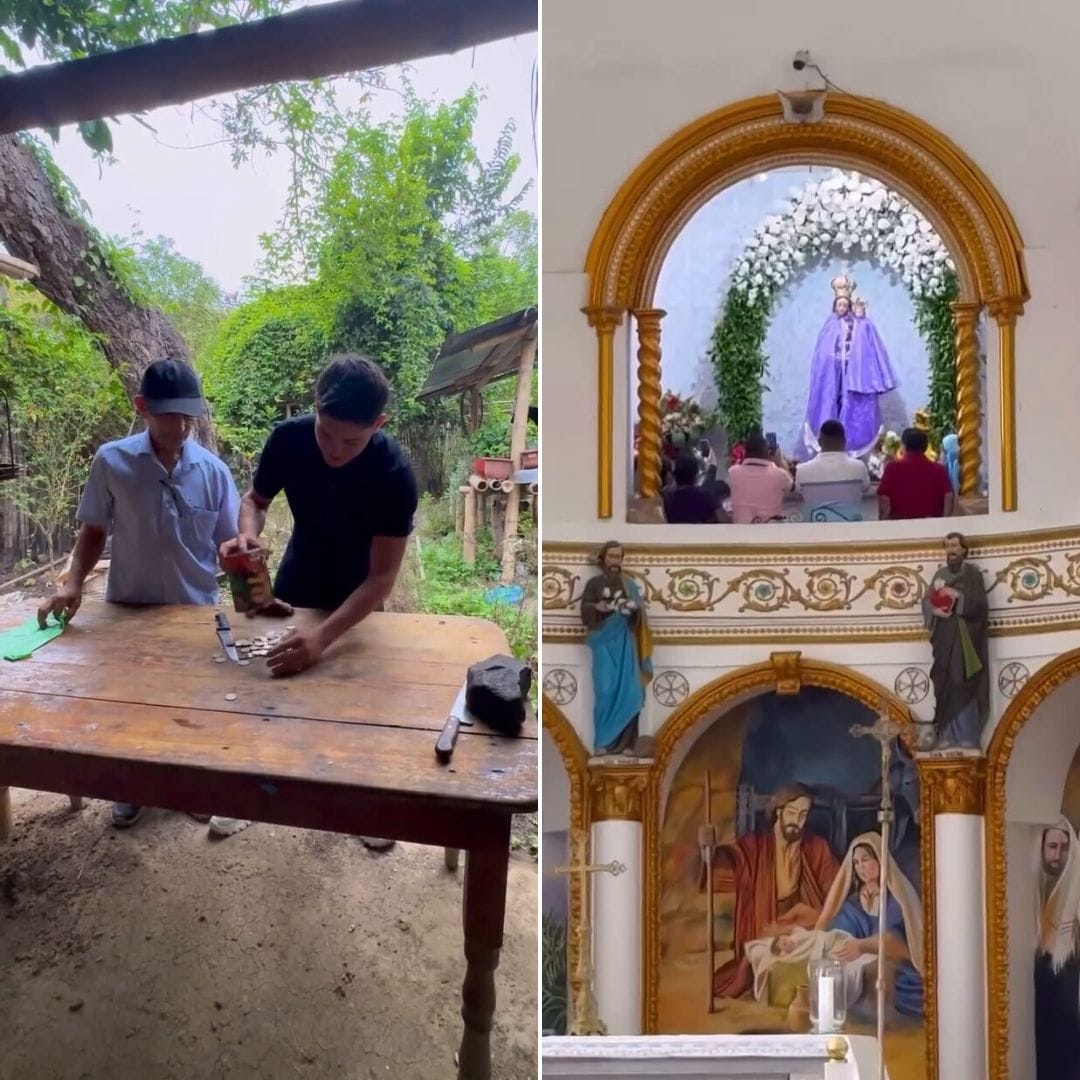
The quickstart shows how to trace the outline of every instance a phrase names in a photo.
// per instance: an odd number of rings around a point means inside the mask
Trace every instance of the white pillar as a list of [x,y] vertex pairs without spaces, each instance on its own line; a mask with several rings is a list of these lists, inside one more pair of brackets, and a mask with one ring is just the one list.
[[986,987],[984,903],[984,817],[973,813],[938,813],[933,817],[936,873],[935,888],[938,1076],[950,1080],[985,1080],[987,1073]]
[[598,1012],[610,1035],[639,1035],[642,1029],[642,824],[631,820],[607,820],[594,823],[592,834],[592,864],[601,865],[616,861],[627,868],[616,876],[604,872],[592,873],[592,923],[594,986]]

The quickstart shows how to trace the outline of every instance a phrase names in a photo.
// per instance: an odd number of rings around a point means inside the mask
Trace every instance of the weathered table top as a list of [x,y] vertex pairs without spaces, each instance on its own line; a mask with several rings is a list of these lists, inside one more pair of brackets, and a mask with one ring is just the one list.
[[[519,738],[499,737],[481,725],[463,727],[450,765],[440,766],[433,747],[471,663],[508,650],[500,628],[475,618],[375,613],[333,645],[315,668],[289,679],[273,678],[261,657],[244,666],[213,662],[219,652],[212,607],[125,608],[88,599],[63,634],[22,662],[0,662],[0,783],[294,824],[353,831],[349,823],[326,813],[338,794],[366,795],[377,814],[414,818],[420,804],[428,815],[462,818],[530,811],[537,807],[537,731],[532,717]],[[320,616],[300,610],[288,620],[248,618],[228,612],[237,639],[314,624]],[[466,847],[456,830],[406,825],[396,830],[384,824],[379,835]],[[308,809],[304,795],[317,794],[324,810]],[[29,610],[7,619],[1,630],[29,616]]]

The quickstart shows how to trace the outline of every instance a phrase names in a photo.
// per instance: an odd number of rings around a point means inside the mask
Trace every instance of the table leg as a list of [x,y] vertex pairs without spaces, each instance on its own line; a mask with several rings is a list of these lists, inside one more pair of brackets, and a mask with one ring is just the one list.
[[459,861],[460,851],[455,848],[444,848],[444,858],[445,868],[451,872],[456,872],[459,865]]
[[6,840],[10,838],[13,830],[13,820],[9,787],[5,786],[0,786],[0,840]]
[[506,843],[491,848],[471,849],[466,852],[464,891],[464,930],[467,967],[462,990],[464,1030],[458,1057],[458,1080],[490,1080],[492,1073],[490,1033],[493,1026],[496,1001],[495,975],[502,943],[509,858],[509,837],[507,828]]
[[81,811],[84,807],[84,798],[81,796],[69,796],[71,811]]

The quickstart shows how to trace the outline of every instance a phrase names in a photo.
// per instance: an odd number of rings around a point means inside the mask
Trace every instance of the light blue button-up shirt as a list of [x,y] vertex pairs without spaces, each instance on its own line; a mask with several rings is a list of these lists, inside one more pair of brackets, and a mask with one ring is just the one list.
[[148,431],[103,445],[95,456],[77,514],[78,522],[111,530],[113,538],[106,599],[117,603],[213,605],[218,601],[217,546],[237,534],[239,497],[233,477],[225,463],[189,438],[171,475],[153,453]]

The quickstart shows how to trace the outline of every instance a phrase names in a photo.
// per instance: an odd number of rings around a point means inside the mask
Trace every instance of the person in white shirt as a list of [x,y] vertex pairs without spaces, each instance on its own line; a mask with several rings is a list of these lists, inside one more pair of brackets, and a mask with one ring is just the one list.
[[819,434],[820,453],[813,459],[796,466],[795,487],[806,505],[806,519],[812,521],[863,520],[862,505],[864,496],[871,491],[871,482],[865,462],[846,453],[846,435],[842,424],[836,420],[828,420],[822,424]]

